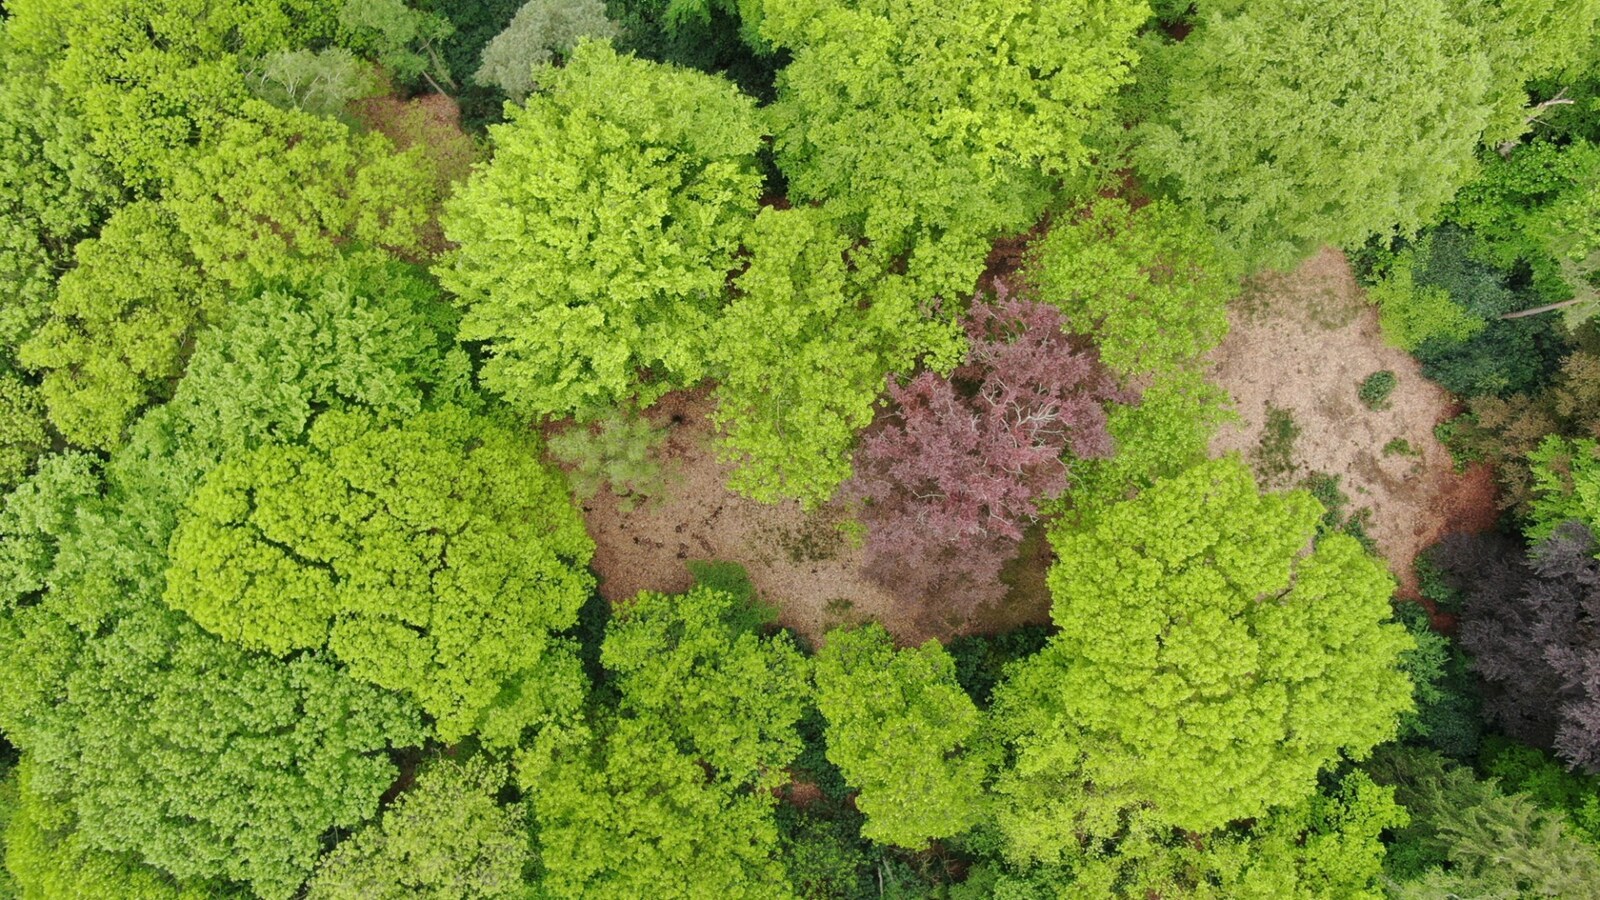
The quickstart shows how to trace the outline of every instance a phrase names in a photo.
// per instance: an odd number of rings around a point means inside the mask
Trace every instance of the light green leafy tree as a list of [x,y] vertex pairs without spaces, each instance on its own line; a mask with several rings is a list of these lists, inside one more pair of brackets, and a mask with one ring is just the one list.
[[529,0],[519,8],[508,25],[483,48],[480,66],[472,78],[480,85],[498,87],[514,100],[521,101],[539,85],[534,79],[535,70],[570,52],[582,37],[605,41],[616,36],[618,28],[606,15],[605,3],[600,0]]
[[45,409],[37,388],[27,382],[15,373],[0,369],[0,492],[8,492],[33,470],[36,460],[50,447],[51,439],[45,419]]
[[388,422],[403,420],[446,402],[473,407],[469,362],[453,340],[457,316],[425,273],[374,251],[355,253],[325,265],[308,266],[289,279],[275,280],[233,300],[224,323],[199,335],[184,376],[168,402],[147,412],[130,430],[128,442],[110,462],[111,475],[122,493],[122,514],[156,539],[163,555],[178,512],[200,479],[224,457],[267,444],[302,438],[318,411],[357,407]]
[[115,897],[130,900],[200,900],[241,895],[215,884],[178,884],[167,874],[141,864],[128,854],[109,853],[88,843],[76,829],[70,804],[40,795],[33,787],[32,766],[25,761],[0,787],[0,807],[11,807],[1,835],[6,873],[0,873],[0,896],[12,898],[3,879],[9,873],[16,888],[15,900],[47,900],[71,897]]
[[437,200],[436,181],[420,146],[399,154],[387,138],[377,133],[356,134],[339,122],[296,110],[284,110],[252,97],[242,103],[238,115],[219,128],[217,138],[175,171],[166,203],[208,275],[238,289],[259,278],[286,275],[309,260],[331,260],[341,246],[352,242],[414,256],[422,254],[421,233]]
[[[240,63],[333,36],[332,7],[318,0],[83,0],[71,4],[71,15],[60,17],[58,38],[65,50],[52,68],[52,76],[80,112],[90,134],[92,150],[114,168],[130,188],[151,195],[162,189],[180,157],[213,138],[250,96]],[[14,11],[19,18],[50,17],[55,0],[23,0]]]
[[1136,497],[1064,519],[1050,532],[1057,559],[1049,574],[1057,636],[997,691],[997,725],[1012,747],[1014,766],[1000,778],[1000,824],[1015,855],[1050,861],[1073,832],[1104,833],[1115,827],[1120,809],[1145,804],[1161,822],[1200,832],[1301,802],[1313,792],[1318,772],[1344,754],[1358,758],[1395,733],[1397,715],[1411,708],[1411,687],[1400,666],[1400,654],[1413,644],[1403,627],[1389,622],[1392,578],[1352,537],[1328,535],[1307,552],[1323,510],[1306,492],[1262,495],[1242,461],[1226,457],[1157,482]]
[[1040,299],[1062,309],[1073,331],[1094,337],[1102,362],[1122,376],[1164,374],[1195,364],[1221,341],[1228,328],[1226,306],[1238,286],[1212,231],[1197,212],[1168,200],[1156,200],[1136,210],[1120,198],[1099,198],[1072,218],[1053,227],[1036,251],[1030,272]]
[[1318,900],[1335,897],[1351,900],[1381,900],[1387,895],[1383,889],[1384,830],[1407,823],[1406,812],[1394,801],[1394,791],[1357,772],[1345,776],[1330,790],[1316,793],[1305,802],[1229,828],[1203,834],[1177,833],[1140,811],[1132,812],[1114,841],[1069,846],[1067,861],[1059,865],[1009,867],[987,862],[966,879],[969,893],[952,892],[952,900],[1049,896],[1141,899],[1178,896],[1187,900]]
[[934,640],[914,649],[896,650],[887,632],[875,623],[861,629],[830,631],[816,662],[817,705],[827,722],[827,755],[850,785],[860,790],[854,803],[867,818],[861,834],[872,840],[913,849],[925,849],[929,841],[959,834],[977,824],[985,812],[984,782],[994,761],[985,751],[980,713],[956,680],[954,659]]
[[540,857],[544,869],[540,887],[554,898],[621,897],[645,896],[671,900],[696,900],[703,897],[768,900],[792,897],[778,853],[780,845],[771,792],[733,789],[708,777],[700,761],[677,745],[665,724],[655,718],[606,718],[594,724],[592,736],[582,735],[548,754],[523,753],[518,777],[535,810]]
[[1600,24],[1600,0],[1451,0],[1451,8],[1479,34],[1477,47],[1488,56],[1491,74],[1491,98],[1494,112],[1485,135],[1486,142],[1499,144],[1502,149],[1515,145],[1516,139],[1528,131],[1542,111],[1529,108],[1528,82],[1543,79],[1559,79],[1574,77],[1593,52],[1592,45]]
[[334,827],[353,827],[376,813],[378,799],[398,774],[386,751],[420,743],[425,735],[418,712],[404,699],[349,678],[315,653],[284,663],[233,649],[159,603],[162,540],[120,517],[120,495],[105,495],[88,457],[69,454],[52,458],[9,500],[1,517],[0,639],[9,651],[0,657],[0,726],[33,766],[32,787],[50,803],[69,806],[84,846],[141,860],[183,882],[219,879],[246,882],[262,897],[289,898],[322,854],[321,834]]
[[83,241],[76,248],[77,266],[63,276],[51,305],[51,317],[18,351],[22,364],[43,372],[41,390],[53,424],[69,441],[84,447],[111,448],[121,444],[126,426],[144,405],[168,389],[182,371],[184,349],[198,327],[221,313],[222,292],[203,275],[172,217],[154,203],[140,202],[119,209],[96,238]]
[[782,769],[802,748],[796,726],[809,699],[808,665],[786,632],[764,638],[755,630],[765,617],[732,591],[700,584],[682,595],[645,592],[617,607],[602,647],[601,659],[622,693],[621,710],[648,721],[672,736],[682,751],[704,762],[715,779],[732,787],[751,786],[764,791],[786,782],[789,776]]
[[1600,444],[1589,438],[1567,438],[1549,434],[1529,456],[1533,496],[1526,533],[1530,541],[1537,541],[1549,536],[1559,524],[1569,520],[1579,520],[1593,532],[1600,528]]
[[965,343],[959,326],[950,318],[929,317],[909,280],[884,273],[872,260],[851,254],[851,242],[820,209],[762,210],[745,242],[751,263],[737,281],[738,294],[716,326],[713,356],[718,377],[714,420],[722,431],[719,454],[739,464],[729,483],[735,490],[766,503],[795,497],[807,506],[826,501],[851,474],[850,456],[857,432],[871,422],[889,373],[909,374],[920,358],[946,371],[964,356]]
[[645,406],[668,390],[695,383],[706,374],[707,346],[746,223],[754,215],[761,182],[754,155],[762,140],[752,101],[720,78],[617,54],[604,43],[584,42],[575,49],[566,66],[539,75],[546,88],[491,131],[497,154],[446,203],[445,233],[460,246],[435,271],[464,304],[461,340],[488,342],[483,381],[520,411],[544,416],[593,411],[633,398]]
[[462,762],[439,760],[429,764],[380,819],[342,841],[321,861],[307,893],[308,900],[400,900],[404,898],[436,898],[440,900],[475,900],[526,896],[521,872],[530,859],[524,812],[519,805],[503,806],[495,797],[508,778],[505,768],[475,757]]
[[488,420],[449,406],[390,428],[360,411],[324,413],[312,426],[306,444],[269,444],[224,460],[197,488],[173,538],[165,600],[229,641],[280,655],[327,647],[355,677],[413,696],[438,722],[439,735],[448,742],[464,736],[506,685],[536,666],[551,641],[550,632],[571,626],[593,583],[585,567],[594,549],[558,475],[540,464],[535,441]]
[[1375,233],[1413,232],[1430,221],[1472,172],[1473,154],[1490,116],[1489,69],[1474,31],[1457,21],[1447,0],[1420,0],[1398,7],[1384,0],[1269,0],[1265,2],[1204,4],[1195,29],[1184,40],[1155,48],[1142,77],[1154,99],[1135,135],[1134,158],[1140,173],[1184,202],[1194,204],[1251,265],[1288,266],[1326,242],[1353,247]]
[[820,201],[891,257],[916,249],[907,270],[933,292],[949,298],[970,294],[992,237],[1029,228],[1046,207],[1055,180],[1082,172],[1090,157],[1085,142],[1105,103],[1129,78],[1135,32],[1150,15],[1144,0],[1003,0],[999,2],[767,0],[758,25],[764,38],[794,55],[779,77],[777,102],[772,110],[778,162],[795,200]]
[[780,860],[773,788],[789,780],[786,770],[801,748],[797,726],[809,699],[808,666],[786,634],[761,636],[772,612],[753,604],[754,592],[742,570],[715,565],[696,569],[701,582],[682,596],[645,593],[617,607],[600,652],[616,702],[593,710],[587,725],[551,731],[517,754],[518,778],[534,809],[543,875],[540,887],[556,898],[608,896],[779,898],[792,896]]
[[0,35],[0,293],[0,351],[8,355],[45,318],[57,275],[70,264],[73,245],[92,231],[119,199],[118,187],[104,163],[87,151],[88,136],[81,118],[74,115],[62,91],[48,79],[47,62],[17,47],[11,21]]
[[1106,425],[1116,451],[1110,459],[1079,460],[1073,469],[1074,486],[1067,498],[1076,509],[1086,509],[1111,501],[1129,498],[1163,478],[1172,477],[1207,458],[1211,438],[1220,425],[1237,419],[1225,390],[1207,381],[1198,371],[1185,370],[1158,377],[1141,391],[1136,403],[1113,405],[1108,414]]

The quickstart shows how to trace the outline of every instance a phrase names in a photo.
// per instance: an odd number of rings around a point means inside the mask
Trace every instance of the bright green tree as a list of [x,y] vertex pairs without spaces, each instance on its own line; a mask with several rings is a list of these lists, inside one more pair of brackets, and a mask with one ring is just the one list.
[[1158,377],[1141,391],[1135,403],[1113,405],[1108,415],[1107,428],[1116,451],[1110,459],[1079,460],[1073,469],[1074,485],[1068,499],[1076,508],[1087,508],[1106,502],[1129,498],[1163,478],[1174,476],[1207,458],[1210,441],[1218,426],[1236,419],[1227,391],[1207,381],[1200,373],[1189,369]]
[[797,724],[809,699],[808,666],[786,634],[763,636],[772,612],[754,603],[754,589],[738,566],[699,566],[696,587],[677,597],[647,592],[620,606],[607,628],[600,655],[615,702],[592,710],[587,725],[545,731],[537,742],[517,754],[518,777],[535,813],[544,889],[555,897],[621,896],[766,898],[791,896],[780,860],[774,788],[788,780],[787,767],[801,750]]
[[71,14],[52,20],[61,6],[53,0],[24,0],[10,4],[17,17],[65,46],[60,60],[52,66],[52,76],[83,116],[93,152],[112,166],[130,188],[149,194],[159,191],[180,161],[194,146],[208,142],[250,96],[240,62],[332,36],[332,8],[321,0],[83,0],[70,5]]
[[334,826],[352,827],[375,814],[378,799],[398,774],[385,751],[422,742],[420,714],[403,699],[351,679],[314,653],[286,663],[244,653],[223,643],[158,603],[162,541],[120,517],[121,496],[105,495],[89,457],[54,456],[8,500],[1,521],[0,639],[9,651],[0,658],[0,725],[31,762],[33,788],[49,803],[68,806],[85,846],[142,860],[183,881],[222,879],[247,882],[262,896],[287,898],[298,888],[322,851],[320,836]]
[[827,757],[859,793],[855,805],[867,817],[861,835],[877,842],[924,850],[930,840],[955,836],[976,824],[984,813],[984,783],[993,762],[982,749],[982,721],[976,707],[956,681],[954,659],[934,640],[914,649],[896,650],[887,632],[875,623],[864,628],[831,631],[816,662],[817,705],[827,721]]
[[85,447],[112,448],[121,443],[126,425],[144,405],[169,388],[182,371],[184,349],[198,326],[221,313],[222,292],[204,276],[170,215],[153,203],[142,202],[123,207],[106,224],[98,237],[81,242],[76,249],[76,267],[64,275],[51,305],[51,317],[18,351],[22,364],[43,371],[41,390],[54,426],[71,441]]
[[483,382],[521,411],[542,415],[589,412],[633,398],[646,405],[671,388],[691,385],[705,376],[709,338],[747,221],[754,215],[761,182],[754,156],[762,141],[752,102],[720,78],[616,54],[607,44],[587,42],[575,49],[566,66],[539,75],[546,88],[520,109],[510,109],[510,122],[491,129],[497,153],[446,205],[445,232],[459,247],[436,271],[443,285],[458,295],[465,309],[460,338],[488,343]]
[[1306,553],[1323,511],[1307,492],[1261,495],[1243,462],[1230,458],[1205,463],[1149,487],[1134,499],[1092,509],[1061,522],[1050,532],[1057,559],[1049,574],[1057,636],[997,691],[998,725],[1013,748],[1015,763],[996,788],[1005,800],[999,822],[1016,854],[1049,859],[1075,827],[1094,833],[1114,826],[1120,808],[1147,804],[1160,821],[1199,832],[1300,802],[1312,793],[1318,772],[1344,753],[1357,758],[1395,734],[1397,714],[1411,707],[1411,687],[1400,667],[1400,653],[1413,644],[1402,627],[1388,622],[1392,579],[1351,537],[1329,534]]
[[535,809],[540,858],[544,869],[540,887],[554,898],[637,897],[690,900],[706,897],[764,900],[792,897],[778,854],[780,838],[773,817],[774,798],[769,791],[737,790],[708,777],[700,761],[673,741],[668,725],[655,718],[606,718],[595,724],[593,736],[582,735],[548,754],[524,753],[518,776]]
[[807,664],[786,632],[763,638],[755,628],[765,619],[740,596],[718,587],[699,585],[682,595],[645,592],[617,607],[602,647],[601,659],[622,694],[621,708],[671,735],[681,749],[710,768],[712,777],[729,786],[769,789],[789,780],[782,768],[801,751],[797,724],[808,701]]
[[474,900],[526,896],[521,872],[530,859],[523,812],[519,805],[502,806],[495,797],[508,778],[505,769],[477,757],[461,763],[441,760],[429,764],[380,819],[344,840],[322,860],[307,893],[308,900],[399,900],[403,898],[436,898],[440,900]]
[[252,97],[241,104],[238,114],[219,127],[215,140],[174,171],[167,204],[208,275],[238,289],[255,279],[286,275],[309,260],[331,260],[350,242],[415,256],[421,254],[420,234],[436,201],[435,180],[420,146],[398,154],[389,139],[378,133],[356,134],[341,123],[297,110],[284,110]]
[[[40,795],[33,787],[32,767],[27,761],[0,786],[0,806],[11,806],[2,833],[4,865],[17,887],[16,900],[47,900],[71,897],[115,897],[130,900],[199,900],[237,895],[216,885],[177,884],[169,875],[141,864],[129,854],[110,853],[89,844],[76,828],[70,804]],[[0,896],[14,897],[5,893],[4,873],[0,873]]]
[[584,567],[594,549],[558,475],[542,465],[533,439],[451,406],[387,428],[369,413],[334,411],[317,418],[305,444],[269,444],[224,460],[198,487],[173,538],[166,601],[231,642],[281,655],[326,647],[358,678],[411,695],[438,720],[439,734],[449,742],[464,736],[506,685],[538,664],[555,631],[571,626],[593,583]]
[[0,369],[0,492],[7,492],[32,471],[36,461],[50,446],[51,440],[45,420],[45,410],[37,388],[29,384],[14,373]]
[[1129,78],[1135,32],[1150,14],[1144,0],[1001,0],[997,2],[922,0],[769,0],[761,7],[760,34],[794,55],[780,75],[773,115],[778,163],[796,200],[820,201],[891,257],[916,248],[908,270],[931,291],[952,298],[970,293],[992,237],[1030,228],[1047,204],[1055,180],[1082,172],[1089,159],[1085,136],[1097,125],[1101,107]]
[[1600,444],[1590,438],[1566,438],[1550,434],[1529,457],[1533,495],[1526,532],[1530,540],[1536,541],[1549,536],[1559,524],[1569,520],[1579,520],[1593,532],[1600,528]]
[[1490,115],[1489,69],[1474,31],[1457,21],[1447,0],[1421,0],[1398,7],[1384,0],[1270,0],[1258,3],[1204,3],[1195,28],[1184,40],[1157,47],[1144,74],[1153,100],[1136,135],[1134,157],[1141,174],[1185,202],[1199,206],[1228,243],[1255,265],[1287,266],[1326,242],[1354,247],[1373,234],[1414,231],[1428,223],[1472,172],[1472,156]]
[[1227,332],[1226,305],[1238,288],[1211,230],[1198,213],[1167,200],[1156,200],[1136,210],[1119,198],[1101,198],[1051,230],[1036,251],[1031,270],[1040,299],[1062,308],[1073,331],[1094,337],[1102,362],[1123,376],[1166,373],[1198,363],[1199,358],[1216,346]]
[[934,319],[923,314],[925,300],[906,279],[883,273],[872,261],[851,254],[851,242],[819,209],[762,210],[745,242],[751,263],[736,282],[738,293],[717,326],[713,355],[718,376],[716,422],[723,432],[719,453],[740,465],[729,481],[733,489],[766,503],[793,497],[808,505],[826,501],[851,474],[850,455],[857,432],[871,422],[889,373],[909,374],[920,357],[946,370],[965,353],[959,326],[949,319]]
[[1112,841],[1069,845],[1065,863],[1048,866],[998,866],[990,861],[968,876],[967,887],[989,882],[990,893],[951,894],[954,900],[1000,897],[1064,896],[1146,900],[1152,896],[1205,900],[1382,900],[1385,830],[1406,823],[1406,812],[1394,801],[1394,791],[1357,772],[1345,776],[1330,790],[1317,792],[1305,802],[1228,828],[1204,834],[1178,833],[1136,810]]
[[15,25],[9,21],[0,35],[0,284],[5,288],[0,303],[0,347],[9,355],[45,316],[57,275],[70,264],[73,245],[91,232],[118,199],[118,189],[106,166],[87,150],[88,139],[82,119],[74,114],[62,91],[49,81],[46,61],[18,48],[12,36]]

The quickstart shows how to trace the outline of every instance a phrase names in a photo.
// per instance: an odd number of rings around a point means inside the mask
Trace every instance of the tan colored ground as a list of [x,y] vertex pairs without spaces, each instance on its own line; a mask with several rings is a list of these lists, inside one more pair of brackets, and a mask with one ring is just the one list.
[[[704,390],[670,395],[646,413],[653,423],[670,429],[662,454],[669,462],[669,485],[661,497],[627,510],[605,489],[584,505],[584,516],[598,547],[593,568],[602,576],[601,593],[611,601],[630,597],[640,590],[682,591],[692,583],[685,562],[700,559],[742,562],[764,599],[780,608],[780,622],[815,640],[830,627],[858,621],[877,620],[904,642],[920,642],[932,636],[950,637],[956,629],[931,630],[917,610],[908,608],[862,574],[863,554],[836,528],[844,513],[835,506],[805,514],[796,503],[766,505],[735,495],[724,487],[730,467],[715,462],[707,417],[712,405]],[[1031,609],[1014,606],[980,615],[961,631],[997,631],[1042,618],[1046,610],[1035,601]],[[1035,554],[1034,566],[1041,573],[1048,560]]]
[[[1462,475],[1454,473],[1448,452],[1433,436],[1433,426],[1456,413],[1450,398],[1442,389],[1423,378],[1415,359],[1382,341],[1375,308],[1368,303],[1343,254],[1327,249],[1290,274],[1265,276],[1252,284],[1233,310],[1231,333],[1213,354],[1211,377],[1231,394],[1242,422],[1224,427],[1212,444],[1214,454],[1239,450],[1247,459],[1260,442],[1269,405],[1289,410],[1301,431],[1293,447],[1294,474],[1274,479],[1273,487],[1287,487],[1315,471],[1339,476],[1352,510],[1369,506],[1373,513],[1368,531],[1408,594],[1415,589],[1412,561],[1418,552],[1451,530],[1482,530],[1492,525],[1495,513],[1493,475],[1483,466]],[[1357,387],[1369,374],[1387,368],[1399,377],[1387,410],[1370,411],[1357,398]],[[1407,441],[1417,455],[1383,451],[1395,437]]]

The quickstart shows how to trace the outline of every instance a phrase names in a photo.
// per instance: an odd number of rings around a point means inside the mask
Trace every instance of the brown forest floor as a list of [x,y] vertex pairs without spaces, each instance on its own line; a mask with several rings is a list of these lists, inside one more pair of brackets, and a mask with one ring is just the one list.
[[[1314,472],[1336,475],[1350,500],[1349,511],[1371,508],[1367,531],[1390,564],[1404,595],[1415,596],[1414,557],[1451,530],[1481,531],[1492,527],[1496,516],[1494,479],[1487,465],[1456,474],[1449,453],[1433,436],[1433,427],[1458,412],[1447,392],[1425,379],[1413,357],[1383,342],[1375,308],[1369,305],[1343,254],[1327,249],[1291,273],[1256,278],[1234,307],[1230,334],[1212,356],[1211,378],[1231,394],[1242,421],[1222,428],[1212,445],[1213,454],[1239,450],[1248,460],[1261,442],[1269,405],[1289,411],[1300,432],[1293,444],[1291,472],[1258,471],[1271,487],[1292,487]],[[1369,374],[1388,369],[1399,379],[1386,410],[1370,410],[1358,400],[1357,387]],[[1406,441],[1415,454],[1385,453],[1384,446],[1397,437]]]
[[[1432,436],[1433,426],[1455,412],[1447,393],[1423,378],[1413,358],[1383,342],[1376,318],[1342,254],[1327,250],[1290,274],[1265,276],[1252,283],[1234,309],[1232,333],[1212,356],[1211,377],[1233,396],[1240,423],[1224,427],[1212,445],[1214,454],[1240,450],[1248,460],[1260,441],[1268,405],[1288,409],[1300,431],[1290,458],[1293,470],[1264,479],[1270,487],[1289,488],[1314,471],[1337,475],[1354,511],[1366,506],[1373,511],[1368,531],[1406,593],[1414,595],[1413,559],[1419,551],[1451,530],[1486,530],[1496,517],[1493,476],[1484,466],[1457,475],[1447,452]],[[594,564],[604,597],[615,602],[643,590],[678,592],[692,583],[685,563],[699,559],[736,561],[746,566],[761,596],[779,609],[779,622],[814,640],[833,626],[876,619],[907,644],[966,633],[992,633],[1049,618],[1044,576],[1051,557],[1040,527],[1032,530],[1005,576],[1012,590],[1002,605],[981,610],[961,626],[935,627],[925,610],[909,607],[863,574],[863,554],[838,528],[848,511],[833,505],[808,513],[794,503],[766,505],[740,497],[724,487],[730,467],[714,460],[707,390],[670,394],[645,414],[654,424],[670,429],[662,451],[670,475],[661,495],[631,508],[605,489],[582,507],[597,548]],[[1389,368],[1399,376],[1387,410],[1369,411],[1357,400],[1356,387],[1369,373]],[[1018,247],[999,247],[989,278],[1007,276]],[[1383,446],[1393,438],[1404,438],[1417,455],[1383,454]]]
[[[762,597],[779,608],[779,622],[816,641],[830,627],[869,620],[879,621],[901,641],[913,643],[932,637],[950,638],[957,630],[932,629],[918,609],[909,608],[863,574],[863,553],[838,528],[847,512],[835,504],[807,513],[797,503],[763,504],[736,495],[724,486],[732,467],[716,462],[708,416],[712,406],[706,390],[670,394],[645,413],[654,424],[670,429],[662,451],[667,467],[667,487],[659,496],[629,508],[606,489],[582,506],[586,522],[597,546],[594,568],[601,576],[601,595],[614,602],[644,590],[678,592],[692,584],[685,563],[694,560],[729,560],[744,564]],[[982,611],[959,631],[996,632],[1045,617],[1044,605],[1037,601],[1027,609],[1008,602],[1003,609]],[[1047,558],[1036,562],[1040,587]]]

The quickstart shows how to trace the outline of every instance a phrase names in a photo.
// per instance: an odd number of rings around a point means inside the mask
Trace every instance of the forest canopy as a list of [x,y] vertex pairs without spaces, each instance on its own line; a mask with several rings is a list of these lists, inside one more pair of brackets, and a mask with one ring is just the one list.
[[[1600,0],[5,0],[0,18],[0,900],[295,898],[929,898],[1600,898]],[[1324,472],[1317,451],[1368,435],[1348,466]],[[1380,482],[1411,485],[1428,503],[1394,505]],[[1377,359],[1334,393],[1313,386]]]

